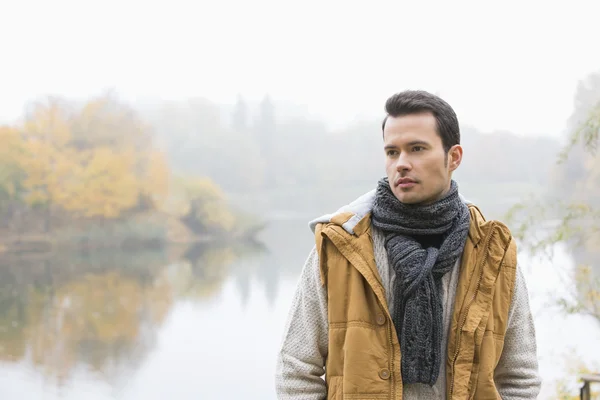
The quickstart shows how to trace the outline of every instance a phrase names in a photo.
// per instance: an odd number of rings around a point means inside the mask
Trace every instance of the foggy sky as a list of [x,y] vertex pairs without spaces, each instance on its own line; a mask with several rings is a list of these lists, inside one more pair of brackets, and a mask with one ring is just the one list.
[[82,99],[113,87],[125,100],[170,99],[203,96],[220,103],[233,103],[240,92],[251,100],[259,100],[267,91],[276,99],[296,102],[334,123],[345,123],[361,117],[381,116],[386,97],[399,90],[416,87],[439,93],[453,105],[461,121],[486,131],[505,129],[521,134],[560,134],[571,111],[577,82],[591,72],[600,70],[600,53],[598,49],[600,4],[596,1],[547,2],[539,1],[502,1],[495,7],[473,1],[429,2],[378,1],[353,3],[338,1],[172,1],[68,1],[0,0],[0,50],[0,121],[7,122],[21,115],[25,102],[49,93]]

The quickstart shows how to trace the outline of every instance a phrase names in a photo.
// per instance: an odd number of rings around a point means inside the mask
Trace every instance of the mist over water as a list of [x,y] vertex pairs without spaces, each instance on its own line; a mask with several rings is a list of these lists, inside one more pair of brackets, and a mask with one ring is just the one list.
[[[562,388],[577,396],[581,371],[600,372],[600,240],[598,233],[600,158],[591,150],[597,145],[600,98],[599,5],[593,0],[562,3],[505,1],[500,8],[459,0],[424,4],[380,1],[357,7],[337,1],[274,2],[269,0],[213,2],[90,2],[23,0],[1,4],[0,45],[4,56],[0,72],[0,399],[275,399],[275,358],[301,269],[314,243],[307,221],[333,211],[372,189],[385,173],[381,126],[386,98],[405,89],[422,89],[440,95],[458,114],[464,157],[455,176],[462,194],[481,208],[486,217],[507,221],[507,211],[519,203],[527,207],[509,226],[516,235],[524,222],[527,240],[550,237],[553,258],[543,258],[519,239],[519,261],[525,273],[536,325],[543,399],[555,397]],[[580,140],[562,164],[557,157],[578,131]]]

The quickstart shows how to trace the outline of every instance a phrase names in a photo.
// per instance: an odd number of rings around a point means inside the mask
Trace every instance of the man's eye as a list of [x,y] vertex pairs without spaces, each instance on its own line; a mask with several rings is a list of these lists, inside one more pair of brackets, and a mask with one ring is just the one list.
[[414,148],[413,146],[413,151],[419,152],[418,151],[424,150],[425,149],[421,146],[415,146]]
[[391,157],[397,155],[397,151],[395,150],[388,150],[387,153],[387,155]]

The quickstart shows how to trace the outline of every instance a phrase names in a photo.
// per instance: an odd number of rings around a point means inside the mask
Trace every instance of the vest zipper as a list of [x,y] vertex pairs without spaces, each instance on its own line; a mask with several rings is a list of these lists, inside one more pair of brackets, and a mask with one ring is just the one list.
[[[464,327],[469,310],[479,290],[481,282],[483,275],[483,267],[487,259],[489,251],[486,252],[480,266],[481,271],[478,280],[475,292],[473,294],[468,303],[461,322],[460,326],[458,327],[457,340],[456,350],[454,355],[452,367],[452,380],[450,388],[449,395],[448,399],[451,400],[452,398],[455,379],[455,368],[457,357],[459,353],[460,349],[462,328]],[[485,240],[484,249],[487,249],[493,235],[495,224],[496,223],[492,222],[490,233]]]

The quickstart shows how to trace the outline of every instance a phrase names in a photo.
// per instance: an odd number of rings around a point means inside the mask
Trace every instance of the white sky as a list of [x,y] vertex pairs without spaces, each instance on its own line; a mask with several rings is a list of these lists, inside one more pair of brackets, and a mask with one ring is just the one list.
[[437,91],[455,107],[461,121],[485,130],[506,129],[522,134],[560,134],[571,111],[577,82],[591,72],[600,70],[600,1],[502,1],[493,6],[487,2],[367,1],[268,0],[176,1],[68,1],[0,0],[0,121],[19,117],[27,100],[49,93],[79,98],[99,93],[110,87],[129,100],[157,97],[168,99],[203,96],[219,102],[233,103],[238,92],[254,100],[269,92],[274,98],[299,103],[337,123],[350,121],[359,116],[381,116],[386,96],[408,87]]

